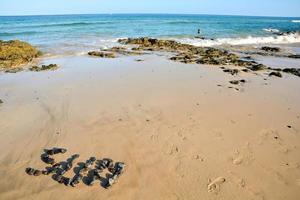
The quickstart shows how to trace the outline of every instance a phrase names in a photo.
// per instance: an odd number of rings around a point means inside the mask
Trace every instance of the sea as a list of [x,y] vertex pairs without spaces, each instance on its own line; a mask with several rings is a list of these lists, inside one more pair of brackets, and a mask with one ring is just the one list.
[[[0,16],[0,40],[9,40],[16,39],[25,41],[37,47],[46,54],[54,55],[65,54],[83,54],[87,51],[102,48],[106,48],[117,45],[117,40],[121,38],[134,37],[152,37],[162,39],[172,39],[184,43],[200,46],[236,45],[261,44],[285,44],[300,43],[300,34],[291,31],[300,31],[300,18],[278,17],[233,16],[207,15],[190,15],[168,14],[90,14],[88,15],[54,15],[32,16]],[[282,32],[292,32],[284,35],[277,35]]]

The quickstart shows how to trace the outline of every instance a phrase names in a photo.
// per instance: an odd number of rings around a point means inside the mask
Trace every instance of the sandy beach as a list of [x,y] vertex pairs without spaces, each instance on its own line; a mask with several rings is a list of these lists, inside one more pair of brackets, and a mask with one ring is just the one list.
[[[0,193],[0,199],[7,200],[26,199],[89,199],[132,200],[144,199],[197,200],[201,199],[216,200],[297,200],[300,196],[300,95],[299,90],[300,78],[291,74],[284,73],[282,78],[269,77],[267,71],[246,73],[242,72],[234,76],[223,72],[220,67],[174,62],[166,59],[164,55],[154,53],[127,57],[123,56],[114,59],[83,56],[73,56],[39,59],[40,64],[56,63],[61,67],[54,71],[37,72],[23,71],[15,74],[5,73],[0,74],[0,96],[3,102],[0,106]],[[62,147],[68,150],[65,154],[56,156],[56,160],[65,160],[77,152],[80,156],[78,161],[86,161],[91,155],[100,158],[107,158],[126,163],[127,168],[114,186],[108,189],[103,188],[98,181],[92,187],[81,183],[75,188],[60,185],[49,176],[32,177],[25,173],[25,167],[44,168],[45,164],[39,158],[44,148]],[[245,79],[246,83],[234,86],[228,82],[237,79]],[[284,60],[284,65],[292,62],[293,67],[300,62],[295,59]],[[270,59],[263,62],[277,66],[280,62]],[[71,177],[74,171],[70,171],[65,175]]]

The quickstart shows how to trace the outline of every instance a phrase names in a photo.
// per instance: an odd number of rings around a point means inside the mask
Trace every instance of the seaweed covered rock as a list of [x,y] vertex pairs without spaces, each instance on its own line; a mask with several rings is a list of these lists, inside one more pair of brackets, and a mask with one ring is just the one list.
[[42,65],[41,67],[35,66],[31,66],[33,67],[29,68],[30,71],[34,71],[37,72],[51,70],[55,70],[59,67],[58,66],[57,64],[50,64],[48,65]]
[[94,51],[90,51],[92,52],[88,52],[88,55],[97,57],[106,58],[114,58],[116,57],[114,53],[108,52]]
[[34,47],[29,44],[28,43],[17,40],[5,41],[0,40],[0,68],[2,68],[6,69],[15,67],[22,64],[25,64],[31,61],[35,58],[39,56],[40,52]]
[[207,48],[203,47],[199,47],[188,44],[184,44],[171,40],[161,40],[150,38],[145,37],[141,38],[136,38],[120,39],[119,43],[127,45],[137,45],[137,47],[134,47],[133,50],[138,51],[162,51],[174,53],[178,54],[170,58],[170,60],[186,63],[192,63],[212,65],[231,65],[245,67],[250,67],[258,65],[255,61],[246,61],[241,59],[237,54],[231,53],[225,50],[209,47]]

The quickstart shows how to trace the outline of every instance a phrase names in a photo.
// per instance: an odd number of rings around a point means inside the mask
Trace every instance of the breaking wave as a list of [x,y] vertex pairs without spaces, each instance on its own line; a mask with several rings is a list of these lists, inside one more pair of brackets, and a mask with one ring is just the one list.
[[187,38],[179,39],[175,39],[176,41],[197,46],[203,46],[208,47],[212,46],[229,45],[239,45],[260,44],[283,44],[296,43],[300,43],[300,32],[295,32],[297,33],[291,33],[287,34],[270,36],[262,37],[256,37],[250,36],[243,38],[227,38],[209,39]]

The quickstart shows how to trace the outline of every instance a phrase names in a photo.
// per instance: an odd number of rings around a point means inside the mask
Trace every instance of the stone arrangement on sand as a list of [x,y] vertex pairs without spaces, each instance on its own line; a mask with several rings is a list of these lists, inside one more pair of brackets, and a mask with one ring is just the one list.
[[[29,175],[35,176],[48,175],[52,174],[52,179],[56,181],[61,184],[68,185],[75,187],[81,182],[82,182],[89,186],[93,185],[95,181],[100,181],[102,187],[107,188],[111,187],[118,180],[120,176],[125,170],[125,164],[121,162],[114,163],[113,159],[106,158],[99,160],[94,157],[90,157],[89,159],[84,162],[80,162],[74,167],[75,160],[79,158],[79,154],[75,154],[73,155],[65,161],[60,162],[56,162],[53,156],[56,154],[63,154],[67,152],[67,150],[63,148],[55,148],[51,149],[45,149],[43,154],[41,156],[41,160],[48,165],[42,170],[36,169],[29,167],[24,170]],[[72,168],[75,174],[69,178],[64,175],[71,170]],[[108,172],[105,177],[101,177],[101,173],[106,171]]]

